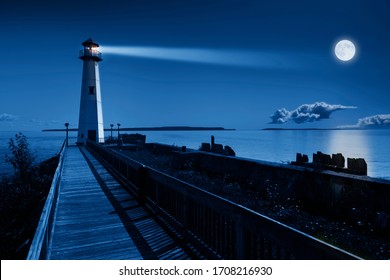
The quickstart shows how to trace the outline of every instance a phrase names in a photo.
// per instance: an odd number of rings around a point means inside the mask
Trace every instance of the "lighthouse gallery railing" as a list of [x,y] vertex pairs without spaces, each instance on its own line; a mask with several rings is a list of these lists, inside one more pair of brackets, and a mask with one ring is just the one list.
[[97,58],[102,59],[102,55],[101,52],[100,52],[96,50],[82,49],[84,50],[80,50],[79,55],[79,57],[85,57],[89,56],[94,57],[99,57]]

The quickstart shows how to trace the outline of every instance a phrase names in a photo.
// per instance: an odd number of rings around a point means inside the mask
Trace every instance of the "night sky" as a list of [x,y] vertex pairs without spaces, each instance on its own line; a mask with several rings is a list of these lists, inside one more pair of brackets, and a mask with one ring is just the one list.
[[[69,122],[71,127],[77,127],[79,110],[82,64],[78,56],[83,41],[91,37],[102,46],[103,61],[99,63],[105,127],[119,122],[124,127],[164,126],[170,125],[212,126],[241,129],[257,129],[270,127],[287,128],[331,128],[343,126],[368,127],[390,127],[390,2],[384,0],[356,1],[329,0],[325,1],[196,0],[62,1],[0,1],[0,130],[39,130],[47,128],[62,128],[65,122]],[[206,50],[223,60],[217,63],[201,61],[152,58],[104,54],[104,46],[133,47],[144,47],[174,50],[185,50],[189,57],[191,50]],[[339,39],[349,39],[356,44],[357,55],[349,62],[339,61],[334,54],[334,47]]]

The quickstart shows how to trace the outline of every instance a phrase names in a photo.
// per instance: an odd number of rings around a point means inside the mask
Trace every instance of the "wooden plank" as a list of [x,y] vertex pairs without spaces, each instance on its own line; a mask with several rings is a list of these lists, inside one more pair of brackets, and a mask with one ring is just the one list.
[[159,225],[92,155],[83,148],[82,153],[78,147],[70,147],[65,157],[63,173],[61,179],[53,235],[50,245],[49,254],[49,259],[141,259],[145,258],[152,259],[167,258],[189,259],[189,257]]

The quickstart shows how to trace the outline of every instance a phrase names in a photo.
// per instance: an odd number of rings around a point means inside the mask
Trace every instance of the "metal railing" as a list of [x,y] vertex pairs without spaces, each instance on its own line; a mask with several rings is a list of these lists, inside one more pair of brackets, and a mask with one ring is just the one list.
[[27,260],[31,260],[46,259],[49,243],[51,239],[51,235],[53,227],[53,223],[55,212],[58,196],[58,192],[65,154],[67,149],[66,140],[65,140],[61,149],[59,156],[59,160],[58,165],[55,172],[50,189],[36,230],[33,240],[28,253]]
[[96,50],[82,49],[79,53],[79,57],[95,57],[99,59],[100,60],[102,60],[102,56],[101,52],[100,52]]
[[360,259],[358,257],[270,218],[208,192],[141,164],[115,151],[92,142],[88,142],[88,147],[115,170],[118,176],[125,180],[132,191],[143,202],[157,210],[157,214],[163,216],[188,239],[199,247],[200,251],[205,252],[206,257],[216,259],[351,259]]

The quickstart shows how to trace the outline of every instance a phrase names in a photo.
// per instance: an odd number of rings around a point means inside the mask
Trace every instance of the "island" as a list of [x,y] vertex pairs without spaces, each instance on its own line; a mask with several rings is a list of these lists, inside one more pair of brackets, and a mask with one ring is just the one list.
[[[233,131],[236,129],[229,129],[221,127],[201,127],[181,126],[164,126],[160,127],[149,127],[127,128],[120,128],[119,130],[121,131]],[[41,131],[48,132],[66,131],[66,129],[65,128],[61,129],[44,129]],[[118,130],[116,126],[115,128],[106,128],[103,130],[108,131],[112,129]],[[71,128],[67,130],[70,131],[78,131],[78,129],[76,128]]]

